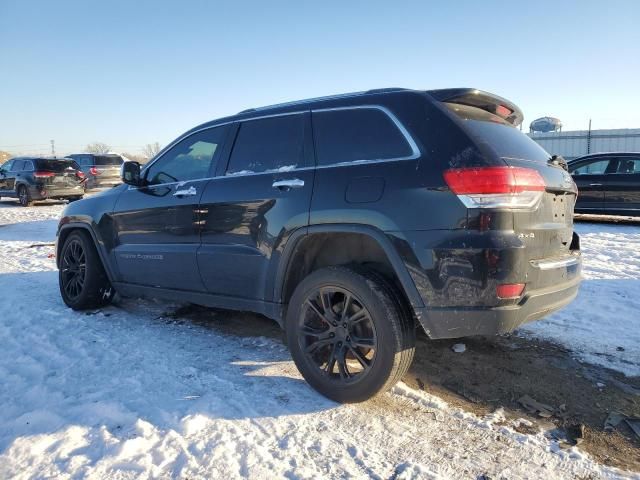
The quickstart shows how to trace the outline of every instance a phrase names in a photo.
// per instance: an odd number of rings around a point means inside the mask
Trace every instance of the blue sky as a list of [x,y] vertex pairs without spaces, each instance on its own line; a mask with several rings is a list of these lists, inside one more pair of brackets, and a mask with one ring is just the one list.
[[50,139],[56,139],[58,153],[70,153],[93,141],[105,141],[117,150],[135,152],[144,144],[157,141],[164,145],[193,125],[251,107],[315,96],[391,86],[425,89],[458,86],[479,87],[511,99],[525,111],[525,124],[542,115],[561,117],[567,129],[585,129],[591,117],[595,128],[640,128],[640,1],[599,1],[372,2],[192,1],[0,0],[0,149],[18,153],[45,153]]

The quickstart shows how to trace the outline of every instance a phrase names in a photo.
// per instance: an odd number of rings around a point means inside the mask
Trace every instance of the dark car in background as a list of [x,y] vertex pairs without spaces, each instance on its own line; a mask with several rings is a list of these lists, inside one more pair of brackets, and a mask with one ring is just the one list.
[[578,187],[579,194],[575,208],[576,213],[589,213],[623,215],[640,215],[640,153],[618,152],[620,153],[599,153],[580,157],[569,162],[568,169]]
[[124,160],[119,154],[100,154],[83,153],[67,155],[79,164],[86,178],[86,189],[112,187],[121,183],[120,174],[120,168]]
[[22,206],[30,206],[36,201],[51,199],[66,199],[72,201],[83,198],[85,188],[85,176],[76,162],[69,159],[56,159],[33,157],[16,157],[5,162],[0,168],[0,197],[7,197],[18,198]]
[[473,89],[432,90],[383,89],[252,109],[193,128],[160,152],[143,170],[136,162],[125,162],[122,171],[125,184],[68,206],[60,219],[57,242],[60,294],[68,307],[85,310],[108,304],[116,291],[123,296],[146,296],[261,313],[277,321],[286,330],[287,342],[298,369],[314,388],[336,401],[359,402],[393,386],[407,371],[413,358],[418,324],[433,339],[505,333],[567,305],[578,294],[581,266],[579,239],[572,226],[576,187],[566,169],[517,128],[524,116],[516,105],[500,97]]

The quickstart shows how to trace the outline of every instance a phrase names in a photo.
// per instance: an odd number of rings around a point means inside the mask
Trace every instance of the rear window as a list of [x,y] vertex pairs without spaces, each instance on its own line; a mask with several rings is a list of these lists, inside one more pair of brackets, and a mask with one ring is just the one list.
[[117,166],[122,165],[123,161],[122,157],[114,155],[107,156],[103,156],[96,155],[94,158],[94,165],[99,166]]
[[461,119],[467,132],[479,142],[487,143],[496,153],[500,157],[538,161],[546,163],[551,156],[538,144],[519,130],[499,117],[482,109],[469,106],[451,103],[444,103],[448,108]]
[[397,159],[409,157],[413,153],[408,141],[390,117],[384,112],[376,108],[354,108],[349,109],[313,112],[313,127],[316,146],[317,161],[318,165],[326,165],[349,162]]
[[36,169],[41,170],[55,172],[62,172],[68,169],[77,169],[79,168],[76,162],[72,161],[54,160],[44,159],[36,160]]

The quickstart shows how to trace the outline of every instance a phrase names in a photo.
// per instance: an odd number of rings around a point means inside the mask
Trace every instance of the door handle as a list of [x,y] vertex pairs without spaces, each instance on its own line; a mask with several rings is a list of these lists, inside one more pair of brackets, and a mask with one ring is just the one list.
[[187,189],[179,190],[178,190],[172,195],[175,197],[180,197],[195,196],[197,193],[196,188],[192,186]]
[[590,186],[602,186],[602,183],[592,183],[590,184],[588,185]]
[[300,188],[304,186],[304,181],[300,179],[295,178],[293,179],[280,180],[273,182],[272,187],[283,191],[287,191],[294,188]]

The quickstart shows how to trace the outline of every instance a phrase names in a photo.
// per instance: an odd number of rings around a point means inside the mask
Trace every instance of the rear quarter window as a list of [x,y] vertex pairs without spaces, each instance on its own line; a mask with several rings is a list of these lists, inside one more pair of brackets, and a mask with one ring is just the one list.
[[318,165],[327,165],[350,162],[398,159],[410,157],[413,152],[411,147],[406,138],[392,119],[382,109],[362,107],[322,111],[314,111],[312,117],[317,161]]

